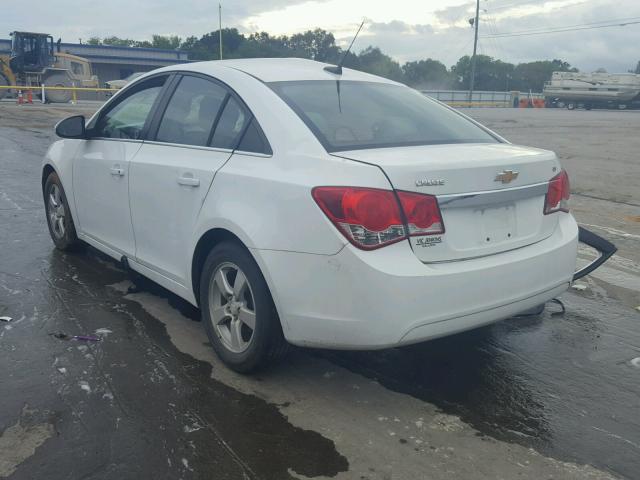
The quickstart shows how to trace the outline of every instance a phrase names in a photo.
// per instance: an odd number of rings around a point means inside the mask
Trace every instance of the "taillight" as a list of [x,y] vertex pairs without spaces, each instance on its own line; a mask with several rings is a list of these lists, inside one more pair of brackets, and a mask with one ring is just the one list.
[[443,225],[436,199],[432,196],[406,192],[398,192],[399,204],[395,191],[357,187],[329,187],[317,187],[312,190],[313,198],[322,210],[343,235],[358,248],[371,250],[406,239],[408,235],[425,235],[443,233]]
[[560,211],[567,212],[569,211],[568,201],[570,196],[570,188],[569,179],[566,171],[562,170],[561,172],[550,180],[546,197],[545,202],[544,215]]
[[399,191],[398,196],[407,221],[408,233],[409,236],[417,236],[439,234],[444,233],[444,227],[440,211],[437,200],[435,196],[409,192]]

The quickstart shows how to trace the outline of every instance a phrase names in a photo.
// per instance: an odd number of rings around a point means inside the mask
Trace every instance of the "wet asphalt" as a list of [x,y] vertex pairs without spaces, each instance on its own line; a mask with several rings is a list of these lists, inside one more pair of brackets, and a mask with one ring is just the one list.
[[[640,311],[640,268],[637,257],[640,238],[637,224],[616,224],[617,201],[624,203],[624,217],[640,216],[638,191],[620,189],[618,199],[578,198],[578,220],[599,227],[598,233],[625,247],[602,274],[584,279],[585,291],[572,290],[561,296],[567,312],[559,316],[559,306],[551,304],[541,316],[511,319],[485,328],[415,346],[378,352],[338,352],[299,349],[273,370],[248,379],[229,372],[210,355],[196,309],[147,280],[129,277],[116,263],[89,247],[70,255],[54,250],[46,226],[40,188],[40,159],[53,139],[51,125],[75,109],[35,108],[25,112],[0,103],[0,316],[12,316],[12,322],[0,322],[0,478],[22,479],[193,478],[237,479],[342,478],[640,478]],[[59,340],[50,333],[98,335],[100,342]],[[640,171],[640,165],[620,163],[632,185]],[[580,171],[584,186],[596,185],[588,172]]]

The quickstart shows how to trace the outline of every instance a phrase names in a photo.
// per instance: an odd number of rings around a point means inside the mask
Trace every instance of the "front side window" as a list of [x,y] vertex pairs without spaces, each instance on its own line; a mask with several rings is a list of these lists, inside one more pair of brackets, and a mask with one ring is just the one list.
[[343,81],[324,80],[320,81],[304,81],[274,82],[269,85],[300,117],[329,152],[360,149],[454,143],[497,143],[497,139],[480,127],[462,116],[408,87],[392,84],[356,81]]
[[225,88],[215,83],[198,77],[184,76],[177,87],[168,104],[160,123],[156,137],[156,141],[199,146],[207,146],[211,132],[227,93]]
[[150,112],[164,84],[166,77],[156,77],[137,85],[133,86],[131,91],[121,100],[112,106],[104,113],[100,115],[93,130],[93,137],[125,139],[139,139]]

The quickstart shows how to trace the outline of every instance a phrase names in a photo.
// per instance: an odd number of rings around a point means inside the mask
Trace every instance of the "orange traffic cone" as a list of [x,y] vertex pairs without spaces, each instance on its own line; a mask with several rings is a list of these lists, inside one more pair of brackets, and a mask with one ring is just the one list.
[[16,102],[20,105],[22,105],[24,102],[22,90],[18,90],[18,102]]
[[32,90],[27,90],[27,103],[32,104],[33,104],[33,99]]

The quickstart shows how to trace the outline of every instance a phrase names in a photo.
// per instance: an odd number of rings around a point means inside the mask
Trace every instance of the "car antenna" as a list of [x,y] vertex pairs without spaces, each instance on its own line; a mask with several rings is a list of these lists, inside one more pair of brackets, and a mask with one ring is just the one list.
[[354,43],[362,28],[364,24],[366,19],[363,19],[347,50],[344,52],[337,65],[333,65],[324,67],[325,71],[335,74],[340,75],[342,74],[342,66]]

